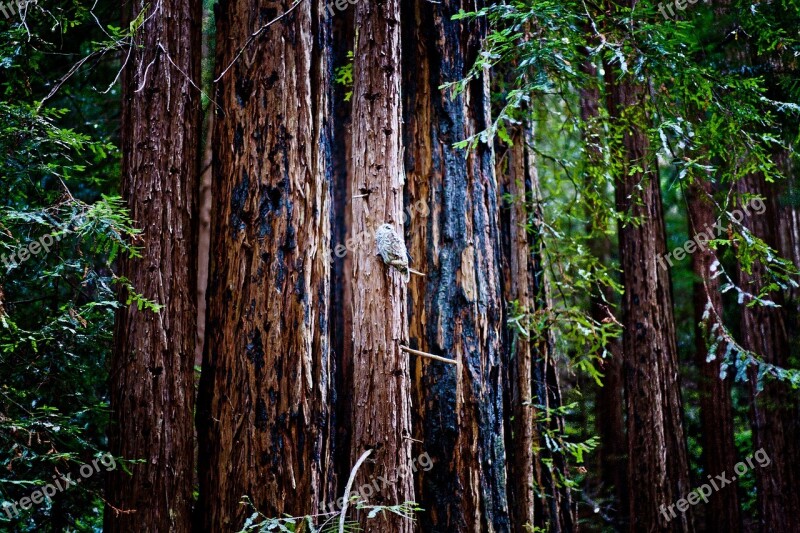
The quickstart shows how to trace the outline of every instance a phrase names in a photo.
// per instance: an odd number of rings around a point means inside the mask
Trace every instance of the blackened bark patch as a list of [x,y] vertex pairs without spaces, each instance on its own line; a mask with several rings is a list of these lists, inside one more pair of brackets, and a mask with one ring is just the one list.
[[258,397],[256,402],[255,417],[255,424],[257,429],[261,431],[266,431],[268,427],[268,421],[269,419],[266,404],[262,398]]
[[246,107],[248,101],[251,95],[253,88],[253,84],[252,80],[244,76],[240,76],[235,83],[236,98],[239,105],[242,108]]
[[231,199],[231,206],[230,223],[232,230],[232,238],[236,239],[236,233],[244,230],[246,226],[244,222],[245,216],[244,211],[248,194],[249,186],[249,177],[246,170],[242,170],[242,179],[233,189]]
[[233,145],[234,147],[234,154],[238,155],[242,153],[243,143],[243,129],[241,124],[237,124],[234,135]]
[[261,333],[257,328],[251,335],[251,339],[246,346],[246,350],[247,356],[254,365],[258,373],[260,374],[264,366],[264,354]]

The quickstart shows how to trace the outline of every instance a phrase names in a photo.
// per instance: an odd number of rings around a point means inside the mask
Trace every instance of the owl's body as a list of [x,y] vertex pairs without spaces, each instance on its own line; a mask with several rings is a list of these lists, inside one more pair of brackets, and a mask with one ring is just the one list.
[[384,223],[375,231],[375,236],[378,255],[380,255],[384,263],[393,267],[403,275],[404,282],[408,282],[410,277],[408,261],[408,253],[404,241],[393,228],[390,224]]

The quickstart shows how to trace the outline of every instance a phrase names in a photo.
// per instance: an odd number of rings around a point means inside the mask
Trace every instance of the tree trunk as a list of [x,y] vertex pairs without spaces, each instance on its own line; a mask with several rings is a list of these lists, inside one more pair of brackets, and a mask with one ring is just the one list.
[[[401,80],[400,9],[399,0],[388,0],[382,3],[360,2],[355,5],[355,24],[357,35],[354,58],[352,169],[353,193],[364,197],[352,199],[352,233],[359,245],[353,254],[353,344],[352,379],[353,387],[352,432],[350,456],[353,465],[366,449],[374,449],[371,460],[360,468],[355,483],[359,487],[382,477],[390,481],[372,498],[374,504],[389,505],[414,500],[413,480],[407,471],[411,464],[410,382],[408,357],[399,346],[407,342],[406,285],[400,273],[382,262],[376,254],[375,231],[382,223],[389,223],[399,235],[403,235],[403,201],[404,173],[402,164],[400,84]],[[360,517],[361,525],[366,532],[412,532],[413,522],[385,512],[369,522],[365,516]]]
[[692,531],[691,507],[685,514],[676,510],[673,518],[667,507],[681,498],[687,497],[692,487],[689,482],[688,455],[683,429],[678,364],[669,273],[659,266],[659,259],[665,252],[665,232],[658,173],[647,135],[649,120],[645,108],[646,91],[643,86],[627,78],[617,82],[617,72],[606,64],[609,113],[615,128],[621,130],[621,143],[616,172],[616,202],[619,213],[636,218],[638,223],[619,223],[619,244],[623,286],[623,345],[626,392],[629,470],[630,531]]
[[[604,347],[607,354],[600,364],[600,371],[604,374],[601,387],[596,387],[595,421],[600,443],[597,455],[597,467],[600,473],[601,495],[612,499],[615,504],[610,512],[606,513],[618,527],[627,523],[628,500],[627,495],[627,450],[624,411],[624,385],[622,373],[622,352],[619,340],[615,339]],[[598,187],[594,194],[603,199],[607,194],[605,188],[607,181],[597,179],[598,174],[605,171],[601,148],[603,142],[600,115],[601,98],[597,68],[588,58],[582,65],[582,71],[594,81],[580,90],[581,119],[585,125],[583,133],[586,157],[586,171],[584,183],[585,188]],[[598,213],[604,212],[604,205],[589,205],[587,233],[592,236],[589,245],[593,255],[604,265],[611,265],[611,241],[604,233],[607,223],[607,215],[601,220],[596,219]],[[598,323],[615,320],[616,309],[609,308],[616,298],[611,287],[601,287],[590,296],[590,316]],[[590,199],[595,196],[586,195]]]
[[[748,374],[753,398],[751,414],[753,431],[753,450],[763,449],[772,462],[769,466],[755,469],[761,531],[800,531],[800,517],[796,514],[800,507],[800,493],[788,487],[798,487],[798,441],[794,430],[795,412],[790,387],[784,382],[766,382],[763,392],[757,392],[757,370],[752,368]],[[769,307],[755,305],[742,308],[743,347],[762,356],[767,363],[783,367],[787,366],[789,345],[781,307]],[[764,198],[766,209],[762,214],[743,210],[742,224],[755,235],[773,248],[777,246],[777,207],[774,196],[761,175],[750,175],[737,183],[740,192],[758,195]],[[766,272],[762,263],[756,262],[749,273],[740,268],[739,286],[748,293],[758,294],[766,282]],[[767,296],[782,307],[783,299],[778,291]]]
[[[211,254],[206,337],[198,414],[198,431],[201,453],[197,526],[206,532],[239,530],[249,509],[238,502],[247,496],[255,508],[269,517],[309,514],[325,501],[331,450],[329,441],[331,369],[328,320],[330,281],[329,152],[330,134],[324,123],[329,113],[327,53],[323,53],[329,42],[329,25],[322,21],[321,2],[284,3],[279,10],[245,0],[230,0],[217,8],[217,83],[215,95],[219,107],[214,129],[214,169]],[[265,30],[250,43],[247,38],[260,28]],[[283,15],[281,20],[265,29],[265,25]]]
[[503,402],[502,361],[504,328],[499,248],[497,190],[492,147],[482,143],[470,152],[452,145],[488,127],[490,101],[486,76],[471,82],[465,93],[456,94],[439,86],[464,78],[486,32],[485,22],[452,21],[452,16],[461,10],[472,11],[479,7],[466,1],[435,4],[422,0],[404,2],[403,20],[407,21],[404,42],[406,167],[408,174],[409,250],[416,268],[426,273],[426,277],[414,277],[409,285],[410,319],[409,335],[411,347],[459,361],[459,367],[419,358],[414,361],[415,425],[417,438],[422,440],[414,454],[428,453],[435,463],[430,471],[419,469],[416,476],[418,500],[425,512],[420,515],[420,530],[428,532],[511,532],[506,494],[506,460],[503,439]]
[[[562,481],[568,475],[566,459],[562,453],[551,450],[544,437],[548,433],[563,434],[563,418],[550,411],[561,406],[560,388],[553,350],[553,340],[550,332],[529,332],[530,336],[513,327],[508,332],[509,354],[504,368],[507,406],[505,439],[508,452],[509,496],[514,531],[528,531],[524,527],[527,523],[553,532],[572,531],[576,528],[571,492]],[[533,132],[526,120],[513,134],[513,145],[506,148],[500,173],[502,196],[510,195],[511,199],[502,210],[502,227],[504,262],[504,289],[506,302],[517,301],[521,312],[536,316],[550,312],[551,308],[544,258],[544,243],[540,236],[543,221],[540,203],[538,174],[530,144],[534,142]]]
[[[715,476],[724,472],[731,474],[737,461],[736,456],[731,398],[731,378],[720,380],[720,367],[724,351],[718,348],[715,359],[708,362],[707,332],[711,330],[715,321],[713,311],[704,319],[707,305],[711,305],[721,316],[723,307],[719,278],[712,278],[713,273],[710,267],[716,258],[712,251],[705,247],[692,254],[692,269],[694,274],[695,362],[700,372],[699,381],[700,411],[704,470],[707,475]],[[705,523],[722,531],[734,533],[742,529],[737,489],[738,485],[735,481],[711,494],[705,516]],[[695,181],[688,189],[689,236],[705,232],[716,223],[712,206],[709,202],[712,187],[708,181]]]
[[[144,460],[130,465],[130,476],[121,467],[109,473],[104,529],[111,532],[146,531],[189,532],[191,525],[193,465],[194,351],[196,330],[195,277],[200,106],[200,93],[191,84],[200,78],[201,3],[193,0],[172,0],[159,3],[157,14],[146,8],[144,24],[137,33],[123,77],[122,154],[122,191],[137,225],[141,228],[141,258],[120,260],[120,274],[131,282],[134,291],[164,307],[157,312],[128,304],[117,313],[115,348],[110,375],[111,421],[109,435],[111,453],[129,460]],[[125,20],[133,20],[146,5],[145,1],[126,5]]]

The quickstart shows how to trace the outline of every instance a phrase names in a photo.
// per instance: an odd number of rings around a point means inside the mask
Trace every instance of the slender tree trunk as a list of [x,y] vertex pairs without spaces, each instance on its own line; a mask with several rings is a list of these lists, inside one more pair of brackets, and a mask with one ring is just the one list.
[[[508,333],[509,351],[505,372],[507,414],[505,436],[508,453],[509,497],[514,531],[528,531],[523,527],[527,524],[553,531],[572,531],[577,527],[570,489],[563,484],[563,478],[568,476],[566,459],[562,453],[552,451],[545,440],[545,433],[563,434],[563,419],[550,411],[561,406],[560,387],[554,359],[553,340],[549,331],[524,334],[513,326]],[[502,211],[502,227],[504,260],[504,287],[506,302],[517,301],[522,312],[539,316],[550,312],[551,307],[544,258],[544,245],[541,235],[543,219],[540,205],[538,174],[530,145],[534,140],[533,132],[527,122],[513,133],[513,146],[507,146],[499,172],[502,180],[501,194],[511,198]]]
[[[766,383],[763,392],[757,392],[757,369],[751,369],[749,376],[752,399],[753,450],[763,449],[772,462],[768,467],[755,468],[761,531],[800,531],[800,518],[796,512],[800,507],[800,493],[787,487],[798,487],[798,443],[794,428],[796,412],[791,391],[787,384],[779,382]],[[742,308],[741,323],[744,347],[762,356],[766,362],[783,367],[787,366],[789,345],[781,307],[754,306]],[[740,192],[762,196],[767,209],[761,215],[752,210],[741,209],[743,214],[742,225],[773,248],[777,246],[777,208],[774,196],[761,175],[750,175],[737,183]],[[748,273],[741,267],[739,283],[742,289],[752,294],[758,294],[766,282],[766,271],[762,263],[757,262]],[[776,292],[767,296],[779,306],[783,304],[782,294]]]
[[[626,524],[628,507],[627,490],[627,444],[625,432],[624,403],[624,385],[622,373],[622,351],[618,339],[605,345],[606,356],[601,363],[600,369],[603,374],[602,386],[596,388],[596,400],[595,419],[600,442],[597,455],[597,466],[600,472],[601,495],[614,498],[613,509],[607,513],[617,525]],[[593,78],[593,83],[580,91],[581,118],[584,124],[584,138],[586,158],[586,170],[584,187],[598,187],[594,194],[599,198],[605,197],[607,193],[603,188],[607,182],[595,179],[598,173],[605,172],[601,149],[602,143],[600,117],[601,98],[596,66],[589,59],[582,64],[582,71]],[[610,264],[612,242],[603,232],[608,221],[596,219],[598,213],[603,211],[603,205],[592,205],[588,214],[590,220],[586,232],[593,236],[589,243],[593,255],[604,265]],[[610,287],[602,287],[598,293],[593,293],[590,298],[590,311],[592,319],[599,323],[614,319],[615,309],[610,308],[616,297]],[[586,195],[590,200],[595,195]]]
[[[330,495],[326,494],[330,456],[329,442],[331,369],[328,320],[330,282],[329,153],[330,133],[324,124],[329,112],[329,75],[325,50],[329,45],[329,24],[322,21],[321,2],[284,3],[278,8],[265,8],[249,0],[230,0],[217,9],[217,83],[215,95],[219,107],[214,130],[214,170],[210,277],[208,291],[207,331],[198,410],[198,433],[201,447],[200,484],[197,524],[201,531],[230,531],[239,529],[250,510],[239,502],[247,496],[257,510],[270,517],[311,513]],[[250,42],[249,36],[283,14],[283,18]]]
[[638,222],[620,222],[619,243],[623,286],[623,345],[626,392],[629,467],[630,531],[692,531],[691,507],[685,515],[676,509],[674,518],[666,507],[690,493],[688,457],[682,422],[682,409],[669,272],[658,264],[665,251],[665,232],[659,178],[647,135],[649,119],[645,110],[646,91],[643,86],[627,78],[616,82],[616,71],[607,65],[607,96],[609,113],[617,129],[621,130],[621,142],[616,179],[616,202],[619,213],[636,218]]
[[141,258],[120,260],[120,275],[130,280],[134,290],[163,307],[158,312],[138,308],[136,304],[124,306],[117,315],[115,349],[110,372],[111,421],[109,435],[111,453],[129,460],[142,460],[129,465],[132,475],[119,468],[109,473],[104,529],[111,532],[148,531],[187,532],[191,527],[194,428],[193,423],[194,394],[193,371],[196,328],[195,277],[200,106],[200,93],[191,84],[200,78],[201,3],[193,0],[167,0],[150,9],[144,1],[125,5],[125,19],[130,20],[145,9],[145,22],[136,35],[129,60],[123,74],[122,159],[122,191],[136,223],[141,229]]
[[[395,504],[414,500],[412,475],[400,475],[411,466],[410,381],[408,357],[400,347],[407,339],[406,285],[400,273],[382,262],[376,254],[375,229],[384,222],[390,224],[399,235],[403,235],[403,189],[405,180],[402,162],[400,87],[401,82],[400,9],[399,0],[388,0],[382,3],[360,2],[355,5],[355,24],[357,35],[354,58],[352,169],[353,194],[366,196],[352,200],[352,234],[360,244],[353,254],[353,385],[352,434],[350,456],[352,465],[366,449],[373,449],[372,462],[362,465],[356,480],[356,486],[372,482],[380,476],[390,481],[371,499],[378,504]],[[360,522],[367,533],[388,531],[404,533],[413,531],[412,522],[395,515],[383,514],[368,522],[363,515]]]
[[[733,437],[734,433],[731,397],[731,378],[720,380],[720,367],[724,350],[718,349],[714,360],[708,361],[707,332],[713,328],[715,312],[707,313],[707,306],[712,306],[721,316],[723,308],[719,279],[714,277],[710,267],[716,258],[709,248],[701,248],[692,255],[692,269],[695,276],[694,292],[695,342],[695,361],[700,372],[699,383],[701,430],[703,449],[703,463],[705,472],[713,477],[724,472],[732,473],[737,460]],[[734,533],[742,530],[742,525],[737,490],[738,484],[734,481],[725,487],[711,494],[705,516],[705,523],[722,531]],[[707,181],[697,181],[689,186],[688,197],[689,231],[691,236],[704,232],[716,222],[710,199],[711,195],[711,184]]]
[[[341,496],[347,482],[352,465],[350,458],[351,421],[353,406],[352,398],[353,322],[352,304],[353,300],[353,255],[346,247],[352,215],[351,202],[360,200],[352,198],[353,194],[350,164],[352,157],[352,100],[346,100],[346,95],[353,87],[336,83],[333,88],[333,104],[332,131],[331,162],[332,186],[331,232],[333,257],[330,316],[331,332],[331,347],[335,355],[334,399],[335,415],[333,427],[334,437],[334,494]],[[332,60],[334,66],[343,66],[349,63],[348,52],[352,51],[355,36],[353,9],[348,9],[332,18]],[[330,507],[332,500],[325,504]]]
[[409,337],[412,347],[460,361],[459,367],[421,359],[413,363],[416,401],[415,424],[420,453],[428,453],[435,463],[431,471],[417,470],[418,501],[425,512],[419,517],[422,532],[511,532],[506,491],[505,450],[503,444],[503,385],[502,380],[503,314],[498,227],[497,189],[492,147],[482,143],[469,152],[452,146],[489,125],[489,96],[486,76],[472,82],[461,95],[438,87],[463,78],[478,50],[486,30],[484,22],[452,21],[452,16],[461,10],[472,11],[480,7],[468,2],[449,2],[437,5],[423,0],[404,1],[405,39],[404,61],[406,108],[406,169],[408,173],[407,211],[412,215],[407,229],[409,249],[415,268],[426,273],[426,277],[414,277],[409,285],[410,319]]

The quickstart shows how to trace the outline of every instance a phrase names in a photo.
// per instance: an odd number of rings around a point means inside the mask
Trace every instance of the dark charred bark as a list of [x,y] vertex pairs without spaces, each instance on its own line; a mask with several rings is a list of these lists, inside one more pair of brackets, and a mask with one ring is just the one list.
[[[411,464],[410,382],[408,357],[399,347],[407,341],[406,285],[400,273],[382,262],[376,254],[375,231],[382,223],[389,223],[399,235],[403,235],[403,191],[405,179],[402,165],[400,9],[399,0],[388,0],[382,3],[360,2],[355,5],[355,25],[357,29],[353,73],[353,131],[351,168],[354,194],[363,196],[352,200],[352,236],[360,244],[353,253],[353,349],[352,372],[353,394],[350,459],[353,465],[366,449],[373,449],[371,461],[360,467],[355,485],[360,486],[381,476],[392,481],[370,499],[377,505],[396,504],[414,500],[413,480],[407,471]],[[360,517],[361,526],[367,533],[385,532],[410,533],[413,529],[413,523],[395,515],[383,514],[371,520]]]
[[406,228],[407,242],[416,268],[426,273],[426,277],[414,277],[409,285],[409,337],[412,347],[461,362],[459,367],[417,358],[414,363],[415,428],[420,443],[414,454],[428,453],[435,463],[430,471],[419,470],[416,476],[418,500],[425,512],[420,515],[420,530],[428,532],[512,531],[506,494],[506,461],[503,439],[503,385],[502,381],[503,313],[499,250],[497,190],[492,147],[482,143],[469,152],[452,145],[486,128],[490,122],[487,78],[475,79],[461,95],[438,87],[463,78],[475,58],[486,30],[485,22],[452,21],[458,10],[472,11],[480,7],[468,2],[431,3],[423,0],[404,1],[404,42],[406,167],[408,182],[406,203],[409,221]]
[[[239,503],[245,495],[267,517],[309,514],[328,498],[331,365],[329,342],[328,311],[330,275],[329,160],[330,155],[328,58],[329,24],[322,19],[322,2],[286,2],[268,7],[246,0],[221,2],[217,10],[217,115],[215,119],[211,256],[206,337],[198,413],[198,431],[201,453],[197,524],[201,531],[228,531],[240,528],[249,509]],[[250,43],[249,36],[282,15]]]
[[622,301],[624,373],[626,393],[629,467],[630,531],[693,531],[691,508],[685,514],[678,511],[675,517],[661,509],[688,495],[692,488],[689,481],[688,455],[682,421],[682,410],[669,271],[659,265],[665,250],[665,230],[658,173],[646,130],[649,119],[645,110],[646,91],[643,86],[626,77],[617,82],[617,72],[606,64],[608,109],[615,128],[621,130],[616,186],[617,211],[638,221],[619,224],[619,245],[624,293]]
[[[705,473],[713,477],[724,472],[733,472],[737,460],[736,455],[731,398],[731,378],[720,380],[720,367],[724,351],[719,347],[713,360],[708,361],[707,332],[712,329],[716,316],[721,316],[723,307],[719,278],[714,276],[710,267],[716,258],[710,249],[703,247],[692,253],[692,269],[694,274],[695,362],[699,371],[698,389],[700,400],[701,433],[703,448],[703,464]],[[741,531],[742,525],[737,490],[738,484],[734,481],[725,487],[711,494],[705,513],[706,526],[733,533]],[[716,223],[711,202],[711,184],[706,181],[695,181],[688,189],[688,208],[690,237],[706,231]]]
[[136,34],[129,61],[123,73],[122,156],[122,192],[136,224],[141,228],[141,258],[120,260],[120,275],[130,280],[134,291],[163,306],[158,312],[125,305],[116,316],[115,346],[110,375],[111,422],[109,432],[110,452],[127,460],[143,460],[130,465],[131,476],[120,468],[108,473],[104,530],[113,532],[146,531],[189,532],[191,524],[193,465],[194,352],[196,331],[195,276],[200,108],[200,93],[191,84],[200,78],[201,34],[201,3],[193,0],[167,0],[159,4],[154,14],[144,1],[124,5],[126,21],[133,19],[144,8],[145,22]]

